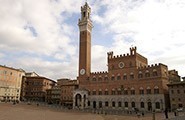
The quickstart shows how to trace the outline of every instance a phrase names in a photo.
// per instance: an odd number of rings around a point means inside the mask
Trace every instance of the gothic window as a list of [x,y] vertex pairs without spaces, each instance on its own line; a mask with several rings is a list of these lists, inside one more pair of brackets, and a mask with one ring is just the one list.
[[105,95],[109,95],[107,88],[105,91]]
[[112,105],[112,107],[115,107],[115,102],[113,100]]
[[143,78],[143,75],[141,71],[139,71],[138,78]]
[[92,95],[96,95],[96,91],[94,90],[93,89]]
[[102,108],[102,101],[99,101],[99,108]]
[[102,91],[100,89],[98,93],[100,95],[102,95]]
[[124,91],[124,95],[128,95],[128,90],[126,88]]
[[127,80],[127,75],[125,73],[123,76],[123,80]]
[[122,107],[122,104],[120,100],[118,103],[118,107]]
[[125,107],[128,107],[128,102],[126,102],[124,103]]
[[154,94],[159,94],[159,89],[156,85],[156,87],[154,87]]
[[121,95],[121,90],[119,90],[117,91],[118,95]]
[[171,90],[171,94],[175,93],[173,92],[175,91]]
[[113,76],[112,75],[111,80],[115,80],[115,77]]
[[150,74],[148,70],[145,72],[145,77],[150,77]]
[[160,109],[160,103],[158,102],[155,103],[156,109]]
[[91,80],[96,81],[96,77],[92,77],[94,78]]
[[114,94],[116,93],[114,89],[112,91],[112,95],[116,95]]
[[104,80],[107,81],[108,79],[107,75],[106,77],[105,75]]
[[132,73],[130,73],[130,79],[134,79],[134,74]]
[[147,90],[147,94],[151,94],[151,90],[148,86]]
[[131,90],[131,95],[135,95],[135,90]]
[[153,76],[158,76],[157,70],[154,69],[153,72]]
[[90,101],[88,101],[88,106],[90,106]]
[[144,95],[144,90],[142,89],[139,90],[140,95]]
[[140,104],[141,108],[144,108],[144,102],[141,102]]
[[135,102],[131,102],[132,109],[133,108],[135,108]]
[[117,80],[121,80],[121,76],[119,74],[117,77]]
[[105,107],[108,107],[108,101],[105,102]]

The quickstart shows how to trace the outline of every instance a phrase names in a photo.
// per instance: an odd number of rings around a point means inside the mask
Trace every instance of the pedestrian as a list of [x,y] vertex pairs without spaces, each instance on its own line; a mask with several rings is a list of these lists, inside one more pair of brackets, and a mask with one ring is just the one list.
[[168,118],[168,109],[166,108],[164,112],[165,112],[165,116],[167,120]]
[[144,118],[144,111],[142,111],[142,115]]
[[177,112],[178,111],[174,110],[174,116],[177,116]]

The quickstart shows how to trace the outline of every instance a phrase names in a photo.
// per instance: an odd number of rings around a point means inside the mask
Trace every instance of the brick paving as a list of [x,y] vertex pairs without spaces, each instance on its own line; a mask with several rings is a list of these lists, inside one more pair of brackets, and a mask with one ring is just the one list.
[[[126,115],[122,116],[118,115],[105,115],[99,114],[87,113],[71,110],[67,110],[50,106],[45,106],[41,105],[37,106],[36,104],[29,105],[21,103],[22,104],[11,105],[13,104],[7,103],[0,103],[0,120],[128,120],[152,120],[152,114],[147,114],[143,117],[136,117],[138,116],[134,114],[130,115]],[[179,117],[177,117],[175,118],[173,113],[169,113],[169,120],[185,120],[185,114],[183,113],[179,113]],[[164,118],[164,114],[162,113],[158,113],[155,115],[156,119],[157,120],[165,120]]]

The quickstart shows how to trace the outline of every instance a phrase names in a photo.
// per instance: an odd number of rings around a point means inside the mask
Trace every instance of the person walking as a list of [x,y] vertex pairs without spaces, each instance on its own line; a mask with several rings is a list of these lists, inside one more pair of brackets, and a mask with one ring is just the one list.
[[164,112],[165,114],[165,118],[168,119],[168,109],[166,108]]

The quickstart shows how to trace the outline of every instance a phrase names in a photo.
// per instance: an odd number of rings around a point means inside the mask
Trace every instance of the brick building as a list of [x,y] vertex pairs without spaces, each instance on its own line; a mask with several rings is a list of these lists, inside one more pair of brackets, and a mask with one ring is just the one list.
[[0,102],[3,101],[7,101],[5,102],[12,101],[19,101],[20,99],[21,88],[22,78],[24,76],[25,72],[21,69],[17,69],[5,66],[0,65]]
[[169,81],[168,67],[162,63],[150,65],[148,65],[148,59],[137,52],[137,48],[135,47],[130,48],[130,53],[115,56],[112,51],[107,53],[108,69],[107,71],[95,72],[91,72],[91,42],[92,22],[90,18],[91,9],[86,2],[85,5],[81,7],[81,17],[78,24],[80,32],[79,61],[79,76],[76,78],[79,82],[79,89],[75,90],[73,96],[73,108],[79,108],[84,109],[86,108],[97,109],[126,110],[124,111],[132,110],[136,108],[143,111],[151,111],[153,110],[160,111],[164,109],[169,106],[169,97],[167,84]]
[[75,91],[78,87],[78,81],[76,80],[62,79],[57,80],[58,83],[61,87],[61,95],[60,99],[61,101],[61,105],[64,106],[72,107],[73,103],[73,95],[74,89]]
[[178,108],[184,108],[185,110],[185,81],[178,81],[180,82],[175,82],[168,84],[170,97],[171,109],[172,110],[174,110]]
[[22,95],[21,93],[22,97],[22,100],[29,101],[35,101],[44,102],[46,98],[46,91],[47,89],[51,89],[52,87],[53,86],[54,86],[56,82],[50,79],[43,77],[39,76],[35,76],[29,77],[25,76],[23,79],[22,84],[22,91],[21,89]]

